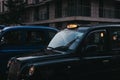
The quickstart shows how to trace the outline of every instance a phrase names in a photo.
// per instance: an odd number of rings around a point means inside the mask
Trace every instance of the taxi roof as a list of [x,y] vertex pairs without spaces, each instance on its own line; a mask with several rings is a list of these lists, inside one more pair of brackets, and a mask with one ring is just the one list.
[[85,25],[83,26],[83,25],[80,27],[85,27],[94,28],[101,28],[114,27],[120,27],[120,24],[98,24],[96,25]]
[[2,29],[4,30],[13,29],[11,30],[16,29],[50,29],[59,31],[55,28],[54,28],[46,26],[8,26]]
[[105,28],[109,28],[116,27],[120,27],[120,24],[103,24],[105,25],[101,24],[97,24],[99,25],[86,25],[82,26],[84,25],[78,27],[78,31],[80,29],[84,29],[84,30],[88,29],[92,29]]
[[66,28],[69,30],[84,31],[89,31],[99,29],[108,29],[117,27],[120,28],[120,24],[98,24],[96,25],[81,25],[76,28]]

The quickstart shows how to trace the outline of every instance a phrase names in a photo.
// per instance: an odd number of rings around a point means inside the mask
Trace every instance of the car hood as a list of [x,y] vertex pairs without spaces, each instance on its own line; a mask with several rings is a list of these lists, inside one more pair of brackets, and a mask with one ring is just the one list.
[[39,56],[29,56],[27,57],[21,57],[17,58],[17,60],[22,61],[28,60],[32,59],[39,58]]
[[[65,59],[65,58],[70,58],[70,55],[69,54],[53,54],[53,55],[43,55],[43,56],[27,56],[27,57],[19,57],[19,58],[16,58],[16,60],[21,66],[25,66],[26,63],[27,65],[33,65],[33,64],[37,64],[38,65],[40,63],[42,64],[43,63],[47,64],[46,62],[49,62],[49,61],[57,61],[57,60]],[[49,63],[48,64],[49,64]]]
[[[53,52],[49,51],[51,52],[46,52],[36,53],[29,55],[27,55],[20,57],[13,58],[16,59],[18,61],[23,62],[21,63],[28,62],[26,63],[31,62],[29,63],[33,62],[37,62],[42,61],[49,60],[57,58],[67,57],[68,51],[67,53],[63,52],[64,53],[60,52]],[[51,53],[52,53],[52,54],[51,55]]]
[[52,51],[44,51],[46,52],[34,53],[30,55],[25,55],[20,57],[20,56],[12,58],[11,57],[11,61],[19,63],[20,65],[31,64],[42,62],[47,62],[48,61],[60,59],[65,58],[70,58],[70,55],[72,57],[74,56],[70,53],[74,53],[70,51],[66,52]]

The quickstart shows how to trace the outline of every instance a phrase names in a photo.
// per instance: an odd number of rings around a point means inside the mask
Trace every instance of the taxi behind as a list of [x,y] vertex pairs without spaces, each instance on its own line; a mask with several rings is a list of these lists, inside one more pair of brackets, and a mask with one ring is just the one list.
[[43,53],[37,53],[33,55],[25,56],[21,57],[17,57],[13,59],[10,60],[11,64],[9,64],[9,68],[8,79],[11,80],[58,80],[71,80],[75,79],[80,80],[78,79],[87,78],[84,76],[92,76],[95,78],[96,74],[98,76],[97,79],[100,78],[105,75],[105,76],[110,75],[114,72],[119,72],[120,68],[120,44],[118,44],[120,41],[120,25],[108,25],[88,26],[82,26],[74,24],[71,24],[67,26],[67,28],[57,33],[54,37],[50,42],[45,52]]
[[6,66],[9,59],[14,56],[19,56],[30,54],[32,53],[44,51],[44,47],[45,49],[46,47],[47,46],[49,42],[58,31],[57,29],[49,27],[43,26],[29,26],[25,25],[27,26],[1,26],[0,29],[0,79],[2,79],[2,77],[6,75]]

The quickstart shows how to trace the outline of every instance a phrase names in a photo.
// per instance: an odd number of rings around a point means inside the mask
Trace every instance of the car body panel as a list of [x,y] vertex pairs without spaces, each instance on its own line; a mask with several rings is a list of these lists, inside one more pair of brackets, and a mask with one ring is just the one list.
[[[19,80],[20,79],[29,79],[33,80],[38,79],[43,79],[47,80],[48,79],[53,80],[51,79],[60,80],[58,79],[71,80],[75,79],[88,78],[89,80],[89,77],[98,78],[95,76],[99,76],[99,78],[105,78],[102,76],[107,76],[111,77],[112,72],[117,72],[120,70],[119,66],[120,60],[120,54],[119,56],[120,51],[117,46],[112,43],[114,41],[113,40],[118,42],[119,41],[118,34],[120,30],[120,25],[98,25],[100,26],[82,27],[81,27],[73,29],[66,29],[61,31],[57,34],[54,37],[50,43],[49,42],[48,49],[44,52],[46,53],[37,53],[40,54],[44,54],[42,55],[34,56],[34,54],[31,58],[30,56],[20,57],[13,59],[13,61],[17,61],[17,63],[13,63],[10,67],[9,70],[9,74],[8,79],[12,80],[13,79]],[[35,70],[34,74],[33,75],[29,75],[29,70],[31,66],[34,66]],[[12,67],[13,69],[18,63],[19,65],[19,69],[15,72],[20,72],[20,73],[16,75],[14,71],[12,71]],[[115,28],[115,34],[117,29],[117,37],[112,34],[113,32],[111,34],[111,30],[114,30]],[[58,37],[55,37],[58,36],[62,38],[64,40],[58,40],[57,41]],[[74,38],[76,39],[67,38],[67,40],[65,36],[68,36]],[[75,32],[75,37],[77,34],[77,38],[70,35],[73,34],[73,36]],[[79,33],[83,33],[83,35],[79,35]],[[56,48],[56,45],[60,45],[62,46],[57,46]],[[70,33],[69,34],[67,33],[66,32],[66,31]],[[64,46],[65,43],[67,46]],[[68,44],[67,43],[67,41],[69,41]],[[62,43],[62,45],[60,44],[58,43]],[[61,33],[62,33],[60,36],[59,35]],[[17,78],[13,77],[16,76]],[[55,44],[54,42],[55,40]]]
[[[26,54],[26,55],[28,54],[35,53],[39,52],[44,51],[44,50],[48,43],[52,38],[58,31],[56,28],[54,28],[43,26],[8,26],[10,27],[5,27],[1,30],[0,35],[0,66],[1,64],[0,69],[0,73],[3,74],[6,72],[6,67],[7,63],[10,58],[16,56],[20,56],[21,54],[21,56]],[[28,44],[26,43],[30,41],[31,40],[25,41],[27,40],[27,36],[25,35],[30,34],[27,32],[31,32],[31,36],[33,31],[34,35],[36,31],[36,36],[38,32],[39,33],[43,33],[40,35],[43,35],[45,40],[46,40],[46,42],[44,45],[41,41],[41,43],[33,44]],[[54,34],[49,35],[49,32],[52,33]],[[31,39],[33,38],[32,36]],[[18,42],[16,41],[19,40]],[[8,36],[9,34],[9,38]],[[9,41],[6,41],[7,40]]]

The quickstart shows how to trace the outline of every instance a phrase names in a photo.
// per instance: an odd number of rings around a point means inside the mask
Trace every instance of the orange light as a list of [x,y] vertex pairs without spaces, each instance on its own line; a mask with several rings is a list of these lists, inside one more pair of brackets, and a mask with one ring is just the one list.
[[113,40],[117,40],[117,37],[115,36],[113,36]]
[[66,28],[72,29],[73,28],[77,28],[79,26],[75,24],[71,24],[66,26],[68,27]]
[[100,37],[104,37],[104,33],[99,34],[102,36]]

